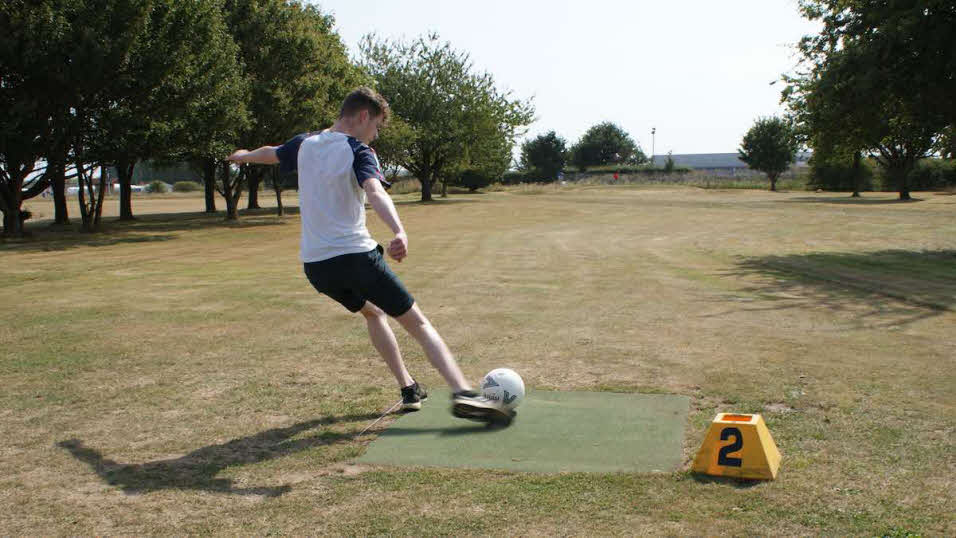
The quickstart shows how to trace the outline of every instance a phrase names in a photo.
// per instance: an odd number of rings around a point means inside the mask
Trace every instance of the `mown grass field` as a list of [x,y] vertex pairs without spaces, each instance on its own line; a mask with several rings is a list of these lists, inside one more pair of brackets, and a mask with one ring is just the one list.
[[[842,194],[670,188],[547,186],[459,196],[424,206],[402,195],[398,206],[410,235],[410,257],[394,266],[474,381],[493,367],[514,367],[531,389],[683,393],[691,398],[682,471],[656,474],[544,474],[362,466],[353,463],[388,422],[359,433],[397,399],[396,386],[370,345],[362,321],[311,290],[297,261],[298,215],[277,218],[264,209],[233,224],[199,213],[199,197],[136,198],[134,224],[108,223],[106,232],[89,236],[51,232],[37,222],[33,240],[0,244],[0,469],[0,535],[286,534],[293,535],[772,535],[951,536],[956,534],[956,312],[956,197],[917,192],[915,202],[899,203],[891,192],[854,200]],[[762,413],[784,457],[778,480],[751,484],[694,476],[688,469],[710,420],[720,411]],[[433,387],[440,380],[410,339],[398,332],[412,374]],[[51,214],[48,202],[31,201],[30,208],[41,219]],[[370,212],[370,228],[381,242],[389,238]]]

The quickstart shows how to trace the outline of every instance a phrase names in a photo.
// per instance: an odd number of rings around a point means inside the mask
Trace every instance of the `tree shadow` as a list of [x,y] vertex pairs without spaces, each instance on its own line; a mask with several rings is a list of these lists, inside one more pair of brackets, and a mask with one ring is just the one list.
[[[286,224],[282,217],[277,216],[275,208],[240,210],[240,218],[235,221],[225,221],[224,212],[211,213],[193,212],[143,214],[130,221],[122,221],[114,217],[104,219],[98,232],[92,233],[81,232],[78,224],[67,226],[51,226],[48,221],[29,223],[26,229],[28,236],[22,239],[0,241],[0,250],[19,252],[58,251],[81,247],[109,246],[119,244],[164,241],[178,238],[174,233],[217,228],[248,228],[266,226],[280,226]],[[285,215],[298,215],[298,206],[285,207]]]
[[70,231],[60,233],[54,237],[38,234],[22,239],[0,241],[0,251],[21,252],[37,252],[60,251],[82,246],[93,247],[109,246],[118,244],[160,242],[175,239],[176,235],[166,234],[160,234],[144,236],[127,236],[123,234],[112,234],[108,235],[88,234]]
[[420,206],[438,206],[462,204],[475,203],[481,203],[477,200],[464,198],[450,198],[444,199],[436,197],[429,201],[413,200],[400,200],[392,202],[397,206],[415,205]]
[[823,306],[831,310],[852,313],[862,324],[880,327],[900,326],[954,311],[956,307],[956,250],[911,251],[901,250],[886,250],[864,253],[844,252],[800,254],[746,258],[737,263],[736,275],[765,277],[762,283],[744,289],[766,300],[776,301],[774,308],[762,305],[744,309],[750,311]]
[[861,205],[889,205],[913,203],[923,201],[921,198],[914,198],[907,200],[901,200],[897,198],[891,199],[880,198],[882,199],[867,198],[865,195],[861,197],[852,198],[849,194],[843,197],[814,197],[810,196],[802,197],[797,197],[784,200],[784,203],[809,203],[832,204]]
[[58,442],[57,446],[66,450],[77,459],[85,463],[108,484],[119,487],[127,494],[140,494],[167,489],[199,490],[221,493],[278,497],[291,490],[291,486],[236,488],[230,478],[216,478],[217,474],[226,468],[271,460],[293,453],[352,440],[361,434],[357,431],[343,433],[323,431],[301,438],[292,438],[308,430],[335,423],[363,421],[379,418],[377,414],[357,414],[336,417],[330,416],[302,422],[286,427],[267,430],[254,435],[200,448],[178,458],[141,463],[120,463],[104,457],[102,453],[85,445],[81,440],[71,439]]

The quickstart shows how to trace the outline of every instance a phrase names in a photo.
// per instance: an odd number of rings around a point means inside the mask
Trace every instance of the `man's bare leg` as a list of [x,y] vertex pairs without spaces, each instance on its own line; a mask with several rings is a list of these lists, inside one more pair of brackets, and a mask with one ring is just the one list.
[[370,302],[366,302],[360,312],[366,319],[369,335],[373,345],[382,357],[398,382],[400,388],[412,385],[414,381],[405,367],[397,341],[393,332],[388,324],[386,314],[380,309]]
[[449,349],[438,333],[415,303],[409,311],[396,318],[403,327],[422,347],[430,362],[440,373],[455,393],[471,389]]

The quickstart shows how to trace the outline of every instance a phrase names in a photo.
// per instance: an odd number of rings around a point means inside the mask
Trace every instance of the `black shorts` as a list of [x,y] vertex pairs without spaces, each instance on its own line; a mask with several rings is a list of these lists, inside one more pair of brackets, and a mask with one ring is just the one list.
[[352,312],[358,312],[368,300],[394,318],[407,312],[414,305],[414,300],[396,275],[392,272],[383,258],[383,248],[379,245],[376,249],[363,253],[347,254],[320,261],[304,263],[304,270],[307,277],[316,290],[330,297]]

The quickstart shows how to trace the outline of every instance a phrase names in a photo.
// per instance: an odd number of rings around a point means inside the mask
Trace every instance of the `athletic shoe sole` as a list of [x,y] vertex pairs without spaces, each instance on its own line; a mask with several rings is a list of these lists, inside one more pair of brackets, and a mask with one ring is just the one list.
[[497,424],[510,424],[515,414],[501,409],[496,406],[486,406],[476,402],[461,400],[453,401],[452,410],[452,414],[456,417],[476,421]]
[[428,399],[427,395],[421,399],[417,402],[403,403],[400,411],[419,411],[422,407],[422,403]]
[[407,403],[402,403],[401,411],[419,411],[422,407],[421,399],[419,402]]

